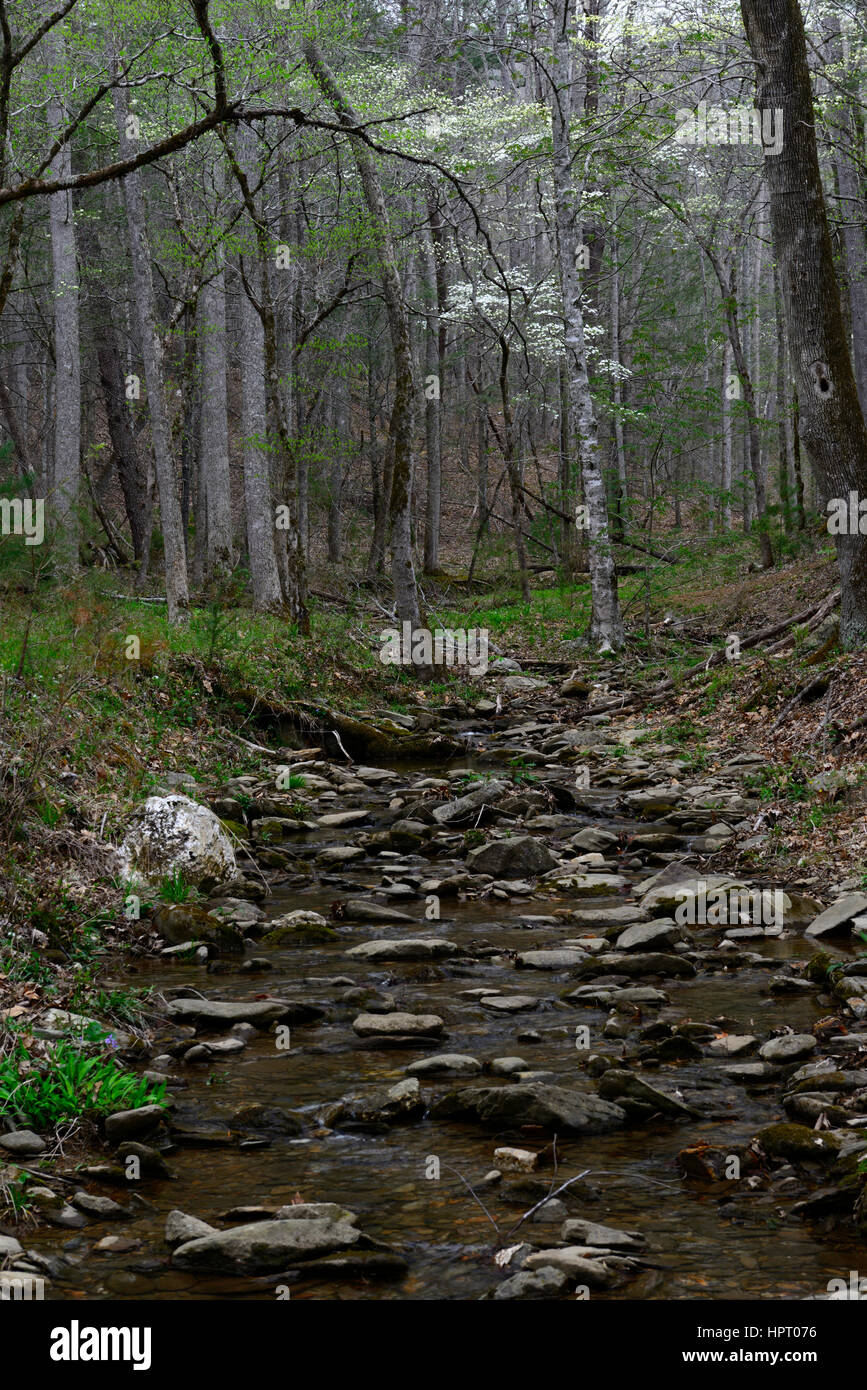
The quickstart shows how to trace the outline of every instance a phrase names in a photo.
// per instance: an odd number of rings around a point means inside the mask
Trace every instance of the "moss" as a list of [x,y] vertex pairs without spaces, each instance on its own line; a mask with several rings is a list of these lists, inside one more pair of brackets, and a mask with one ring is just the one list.
[[758,1133],[757,1140],[769,1157],[802,1162],[829,1164],[835,1162],[840,1141],[826,1133],[819,1133],[803,1125],[782,1122],[767,1126]]
[[262,944],[273,946],[297,944],[301,942],[328,942],[339,939],[336,929],[327,925],[301,922],[282,926],[273,929],[262,938]]

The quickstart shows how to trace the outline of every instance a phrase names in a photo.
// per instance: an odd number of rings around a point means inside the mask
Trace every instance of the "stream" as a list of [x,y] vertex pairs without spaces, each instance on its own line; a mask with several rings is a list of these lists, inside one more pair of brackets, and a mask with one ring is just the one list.
[[[769,977],[817,949],[797,928],[739,944],[761,957],[730,970],[718,961],[701,963],[694,977],[630,980],[664,989],[668,1004],[642,1004],[618,1036],[605,1035],[608,1005],[579,1006],[560,997],[577,985],[569,970],[515,969],[514,953],[555,947],[588,933],[553,915],[558,910],[618,907],[634,899],[636,886],[671,861],[685,862],[684,877],[700,873],[691,835],[682,833],[678,851],[629,851],[632,836],[672,827],[670,821],[639,819],[617,804],[623,790],[666,781],[658,761],[636,771],[599,743],[599,770],[613,774],[613,787],[600,778],[596,803],[553,812],[557,825],[536,829],[494,819],[498,829],[533,835],[562,852],[571,836],[589,826],[611,831],[619,841],[590,872],[620,873],[628,887],[580,901],[538,879],[483,896],[440,897],[440,920],[427,920],[420,882],[466,871],[462,833],[448,827],[418,852],[373,848],[343,866],[322,861],[322,850],[354,844],[393,819],[393,797],[410,803],[412,788],[468,768],[502,776],[503,756],[485,757],[497,742],[468,722],[467,757],[433,767],[392,765],[393,779],[319,793],[313,815],[365,808],[370,820],[295,834],[284,844],[290,867],[263,903],[269,922],[301,907],[331,917],[331,904],[351,898],[383,903],[412,915],[415,925],[337,921],[337,939],[275,948],[256,941],[247,952],[270,963],[267,973],[239,974],[240,961],[227,956],[213,972],[195,960],[155,957],[116,971],[107,984],[147,986],[169,999],[188,991],[216,999],[303,998],[324,1008],[323,1018],[291,1027],[291,1047],[277,1046],[274,1032],[258,1031],[241,1052],[200,1064],[172,1063],[170,1092],[184,1120],[211,1130],[211,1140],[160,1145],[173,1178],[146,1178],[130,1220],[73,1230],[43,1228],[26,1235],[27,1248],[67,1261],[46,1296],[67,1299],[274,1299],[274,1278],[195,1273],[173,1267],[163,1237],[167,1213],[175,1208],[221,1227],[220,1214],[235,1208],[277,1208],[294,1200],[337,1203],[357,1213],[363,1231],[403,1256],[408,1272],[392,1279],[302,1277],[292,1287],[292,1299],[475,1299],[490,1292],[504,1276],[492,1261],[495,1251],[525,1239],[535,1246],[556,1243],[561,1223],[532,1220],[510,1233],[539,1187],[590,1172],[561,1195],[570,1216],[641,1233],[648,1243],[632,1276],[592,1296],[607,1299],[795,1299],[822,1295],[829,1279],[857,1268],[862,1242],[850,1223],[800,1219],[789,1210],[821,1183],[821,1174],[795,1168],[759,1181],[709,1182],[681,1174],[676,1155],[687,1146],[747,1144],[762,1127],[784,1119],[779,1078],[748,1086],[728,1074],[733,1059],[707,1052],[671,1062],[642,1058],[642,1031],[655,1022],[718,1021],[721,1031],[767,1038],[776,1028],[807,1034],[832,1006],[820,993],[769,994]],[[370,1093],[404,1079],[408,1065],[434,1053],[470,1055],[485,1069],[479,1076],[420,1075],[427,1103],[458,1086],[507,1083],[486,1071],[495,1058],[523,1058],[523,1071],[542,1074],[547,1085],[588,1088],[587,1051],[576,1047],[576,1026],[590,1028],[590,1053],[621,1059],[652,1085],[684,1097],[700,1111],[692,1119],[657,1117],[609,1133],[557,1136],[555,1180],[549,1136],[506,1137],[473,1123],[425,1117],[373,1131],[322,1123],[318,1112],[344,1096]],[[341,996],[366,987],[407,1013],[439,1015],[446,1033],[435,1045],[376,1046],[354,1034],[351,1021],[367,1006]],[[252,1103],[292,1110],[306,1125],[300,1137],[276,1135],[239,1147],[231,1117]],[[362,941],[441,937],[459,949],[442,960],[371,962],[345,955]],[[482,1184],[502,1143],[548,1151],[548,1164],[529,1176]],[[572,781],[562,759],[546,763],[532,729],[517,746],[537,756],[517,795]],[[481,990],[528,996],[522,1012],[500,1015],[479,1002]],[[94,1250],[96,1240],[119,1232],[137,1244],[124,1252]],[[309,770],[326,778],[336,759],[316,761]],[[832,948],[844,962],[854,957],[848,940]],[[90,1183],[90,1190],[124,1201],[117,1189]],[[395,895],[375,898],[385,884]]]

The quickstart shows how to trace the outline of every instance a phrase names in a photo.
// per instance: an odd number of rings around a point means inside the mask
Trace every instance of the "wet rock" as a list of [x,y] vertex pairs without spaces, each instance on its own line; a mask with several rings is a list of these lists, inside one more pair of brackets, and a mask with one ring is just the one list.
[[365,809],[357,809],[327,814],[318,818],[318,824],[323,827],[330,828],[339,828],[359,823],[369,818],[369,812]]
[[541,1001],[533,996],[492,994],[482,997],[479,1001],[481,1006],[495,1013],[508,1014],[535,1010]]
[[130,1216],[129,1209],[109,1198],[89,1193],[85,1191],[78,1191],[71,1199],[71,1204],[79,1210],[96,1219],[105,1220],[122,1220]]
[[625,975],[635,977],[647,975],[658,975],[677,978],[693,978],[697,970],[690,961],[678,955],[659,953],[636,953],[604,953],[587,959],[572,972],[578,978],[612,975]]
[[303,1132],[304,1124],[301,1117],[279,1106],[253,1103],[243,1107],[232,1116],[231,1126],[279,1136],[297,1136]]
[[805,1126],[792,1123],[776,1123],[764,1127],[755,1137],[769,1157],[786,1159],[802,1163],[830,1164],[835,1161],[839,1147],[839,1141],[831,1134],[817,1132]]
[[492,1060],[488,1068],[492,1075],[509,1076],[528,1070],[528,1063],[521,1057],[499,1057]]
[[235,877],[237,869],[232,843],[218,819],[211,810],[180,794],[173,794],[167,797],[149,797],[142,808],[133,815],[117,854],[119,870],[125,878],[159,879],[180,872],[187,882],[196,885],[219,884]]
[[616,951],[635,951],[642,948],[661,949],[674,946],[675,942],[684,940],[687,936],[684,928],[671,919],[658,919],[652,922],[630,926],[616,938],[615,947]]
[[816,917],[807,928],[805,935],[816,938],[842,931],[848,931],[853,918],[867,910],[867,893],[851,893],[840,898]]
[[48,1187],[37,1187],[28,1187],[27,1192],[28,1201],[37,1207],[45,1220],[52,1225],[68,1229],[83,1228],[87,1223],[84,1215],[65,1202],[61,1196]]
[[248,1022],[263,1030],[274,1022],[303,1023],[323,1016],[324,1011],[318,1006],[299,1001],[270,1000],[262,1001],[250,1000],[225,1001],[181,998],[169,1001],[166,1014],[176,1022],[194,1024],[197,1028],[216,1031],[237,1023]]
[[406,1069],[407,1075],[416,1076],[443,1075],[473,1076],[479,1074],[483,1067],[475,1057],[459,1054],[437,1054],[412,1063]]
[[511,1300],[542,1300],[560,1297],[570,1289],[571,1283],[569,1276],[564,1270],[549,1265],[532,1271],[522,1271],[509,1278],[496,1289],[493,1295],[494,1300],[504,1301]]
[[568,920],[578,926],[602,929],[613,927],[626,927],[650,920],[650,914],[636,905],[627,904],[613,908],[576,909],[569,912]]
[[393,940],[380,940],[361,943],[345,951],[346,956],[374,962],[407,960],[414,961],[444,958],[458,953],[460,949],[456,943],[439,938],[406,938]]
[[172,1248],[219,1233],[216,1229],[205,1222],[176,1209],[172,1209],[167,1216],[165,1230],[165,1242]]
[[435,1119],[475,1120],[483,1125],[504,1130],[533,1124],[560,1133],[590,1134],[607,1132],[621,1127],[626,1118],[622,1108],[595,1095],[540,1083],[526,1084],[509,1084],[498,1087],[467,1087],[450,1092],[432,1105],[430,1114]]
[[29,1130],[19,1130],[9,1133],[0,1135],[0,1148],[5,1154],[22,1158],[37,1155],[45,1151],[46,1146],[44,1141],[36,1134]]
[[105,1135],[110,1143],[117,1144],[127,1139],[137,1138],[153,1133],[167,1117],[163,1107],[158,1105],[148,1105],[135,1109],[117,1112],[106,1117],[104,1123]]
[[117,1152],[118,1159],[126,1166],[128,1158],[133,1157],[137,1160],[141,1173],[153,1177],[173,1178],[174,1176],[158,1149],[137,1141],[126,1141],[119,1146]]
[[539,1156],[536,1152],[524,1149],[502,1147],[496,1149],[493,1156],[495,1165],[500,1172],[519,1172],[526,1173],[535,1171],[538,1166]]
[[409,1077],[388,1088],[379,1089],[368,1095],[347,1097],[323,1112],[323,1122],[329,1127],[346,1126],[378,1129],[418,1120],[424,1115],[426,1106],[416,1077]]
[[518,953],[515,962],[517,969],[530,969],[555,971],[572,967],[578,964],[585,959],[587,953],[583,950],[575,948],[551,948]]
[[815,1037],[810,1034],[797,1034],[793,1033],[770,1039],[759,1050],[759,1055],[763,1060],[774,1063],[782,1063],[800,1060],[810,1055],[815,1051],[817,1044]]
[[695,1113],[689,1106],[655,1088],[634,1073],[613,1068],[606,1071],[599,1081],[599,1095],[607,1099],[615,1101],[628,1100],[650,1107],[654,1111],[678,1117],[686,1116],[694,1117]]
[[444,1029],[444,1021],[437,1015],[415,1015],[398,1011],[379,1015],[365,1013],[359,1014],[353,1022],[352,1027],[359,1037],[371,1037],[401,1035],[406,1036],[418,1035],[437,1036],[442,1034]]
[[206,942],[227,953],[238,954],[244,950],[244,938],[238,927],[222,920],[214,914],[194,905],[180,904],[166,904],[156,908],[152,919],[154,928],[162,939],[172,946],[178,947],[190,942]]
[[553,868],[559,861],[542,842],[530,836],[519,836],[491,842],[471,851],[467,859],[468,868],[473,872],[490,874],[495,878],[513,879],[526,875],[539,875]]
[[647,1244],[646,1238],[639,1232],[623,1230],[581,1219],[571,1218],[564,1223],[560,1237],[568,1244],[578,1244],[586,1246],[596,1246],[612,1250],[627,1251],[636,1251],[643,1250]]
[[361,1233],[349,1223],[318,1219],[299,1219],[258,1222],[195,1239],[177,1247],[172,1256],[172,1263],[176,1268],[203,1273],[265,1274],[278,1272],[300,1261],[349,1248],[359,1241]]
[[[567,866],[559,866],[557,873],[546,877],[546,882],[552,882],[556,888],[580,897],[614,896],[628,886],[628,881],[623,875],[609,874],[576,873],[570,874],[564,872]],[[590,924],[600,922],[598,913]]]

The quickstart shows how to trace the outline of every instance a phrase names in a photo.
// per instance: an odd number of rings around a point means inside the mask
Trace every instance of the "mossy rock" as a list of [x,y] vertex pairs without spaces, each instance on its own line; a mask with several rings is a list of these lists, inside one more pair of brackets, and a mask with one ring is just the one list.
[[336,929],[327,925],[299,922],[275,927],[262,938],[262,945],[279,946],[313,942],[331,942],[339,939]]
[[239,929],[200,907],[186,904],[163,904],[155,910],[152,917],[154,928],[169,945],[179,945],[188,941],[206,942],[215,946],[218,950],[231,954],[241,954],[244,949],[244,938]]
[[796,1162],[829,1165],[836,1161],[840,1141],[832,1135],[818,1132],[804,1125],[783,1122],[767,1126],[758,1133],[757,1139],[768,1156]]
[[835,958],[825,951],[819,951],[811,957],[803,972],[805,978],[814,983],[819,984],[826,983],[831,966],[835,963]]
[[229,835],[243,841],[248,841],[250,837],[247,827],[242,823],[234,820],[221,818],[220,823]]

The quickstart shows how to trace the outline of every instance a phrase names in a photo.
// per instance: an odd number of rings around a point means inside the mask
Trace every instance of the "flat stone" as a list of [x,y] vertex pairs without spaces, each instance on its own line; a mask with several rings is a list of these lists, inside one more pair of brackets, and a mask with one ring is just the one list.
[[673,946],[675,942],[683,940],[686,936],[684,929],[672,919],[660,919],[648,923],[629,926],[615,941],[615,950],[632,951],[645,947],[650,947],[656,949]]
[[369,818],[369,812],[365,809],[359,809],[327,814],[318,818],[318,824],[323,827],[331,827],[338,828],[343,826],[357,824]]
[[626,1231],[581,1219],[569,1219],[564,1223],[561,1233],[561,1238],[569,1244],[577,1242],[586,1246],[597,1246],[612,1250],[643,1250],[647,1244],[646,1238],[638,1232]]
[[350,957],[374,961],[426,960],[444,958],[458,953],[460,948],[456,943],[439,938],[406,938],[391,941],[381,940],[365,942],[351,948],[344,953]]
[[812,1054],[817,1046],[816,1038],[810,1034],[788,1034],[768,1040],[759,1050],[759,1055],[763,1060],[776,1063],[800,1060]]
[[443,1033],[444,1021],[437,1015],[417,1015],[396,1011],[381,1015],[365,1013],[359,1014],[353,1022],[352,1027],[359,1037],[369,1037],[399,1035],[437,1035]]
[[295,1263],[352,1247],[359,1241],[361,1233],[351,1224],[320,1219],[257,1222],[192,1240],[177,1247],[171,1256],[174,1268],[202,1273],[253,1274],[276,1273]]
[[264,1030],[273,1022],[303,1022],[322,1017],[324,1010],[314,1005],[300,1001],[269,1000],[261,1001],[252,1000],[216,1001],[191,998],[181,998],[168,1002],[166,1013],[176,1022],[191,1024],[204,1029],[219,1029],[231,1027],[235,1023],[249,1022]]
[[561,1269],[549,1266],[531,1271],[521,1271],[508,1279],[497,1288],[493,1295],[494,1300],[500,1301],[517,1300],[549,1299],[561,1296],[569,1289],[571,1282],[568,1275]]
[[489,995],[480,999],[480,1003],[483,1007],[500,1014],[510,1014],[534,1010],[539,1006],[540,1000],[532,996],[520,995],[509,996],[505,995]]
[[622,1127],[626,1117],[622,1108],[591,1093],[570,1090],[541,1083],[520,1083],[491,1087],[482,1086],[461,1088],[448,1093],[433,1104],[431,1114],[433,1118],[475,1121],[501,1130],[519,1128],[530,1123],[560,1133],[590,1134],[607,1132]]
[[575,966],[586,957],[586,951],[579,949],[557,948],[526,951],[519,953],[515,963],[517,968],[555,971]]
[[867,910],[867,893],[851,893],[839,899],[816,917],[806,929],[805,935],[816,938],[847,928],[852,919]]
[[587,1259],[578,1247],[567,1246],[555,1249],[541,1250],[527,1257],[524,1263],[524,1270],[531,1271],[544,1268],[551,1268],[560,1270],[572,1280],[577,1280],[591,1288],[605,1288],[610,1286],[616,1277],[615,1271],[609,1269],[602,1261]]
[[405,1069],[408,1076],[419,1076],[449,1074],[464,1076],[474,1076],[482,1071],[482,1064],[473,1056],[458,1054],[437,1054],[412,1063]]

